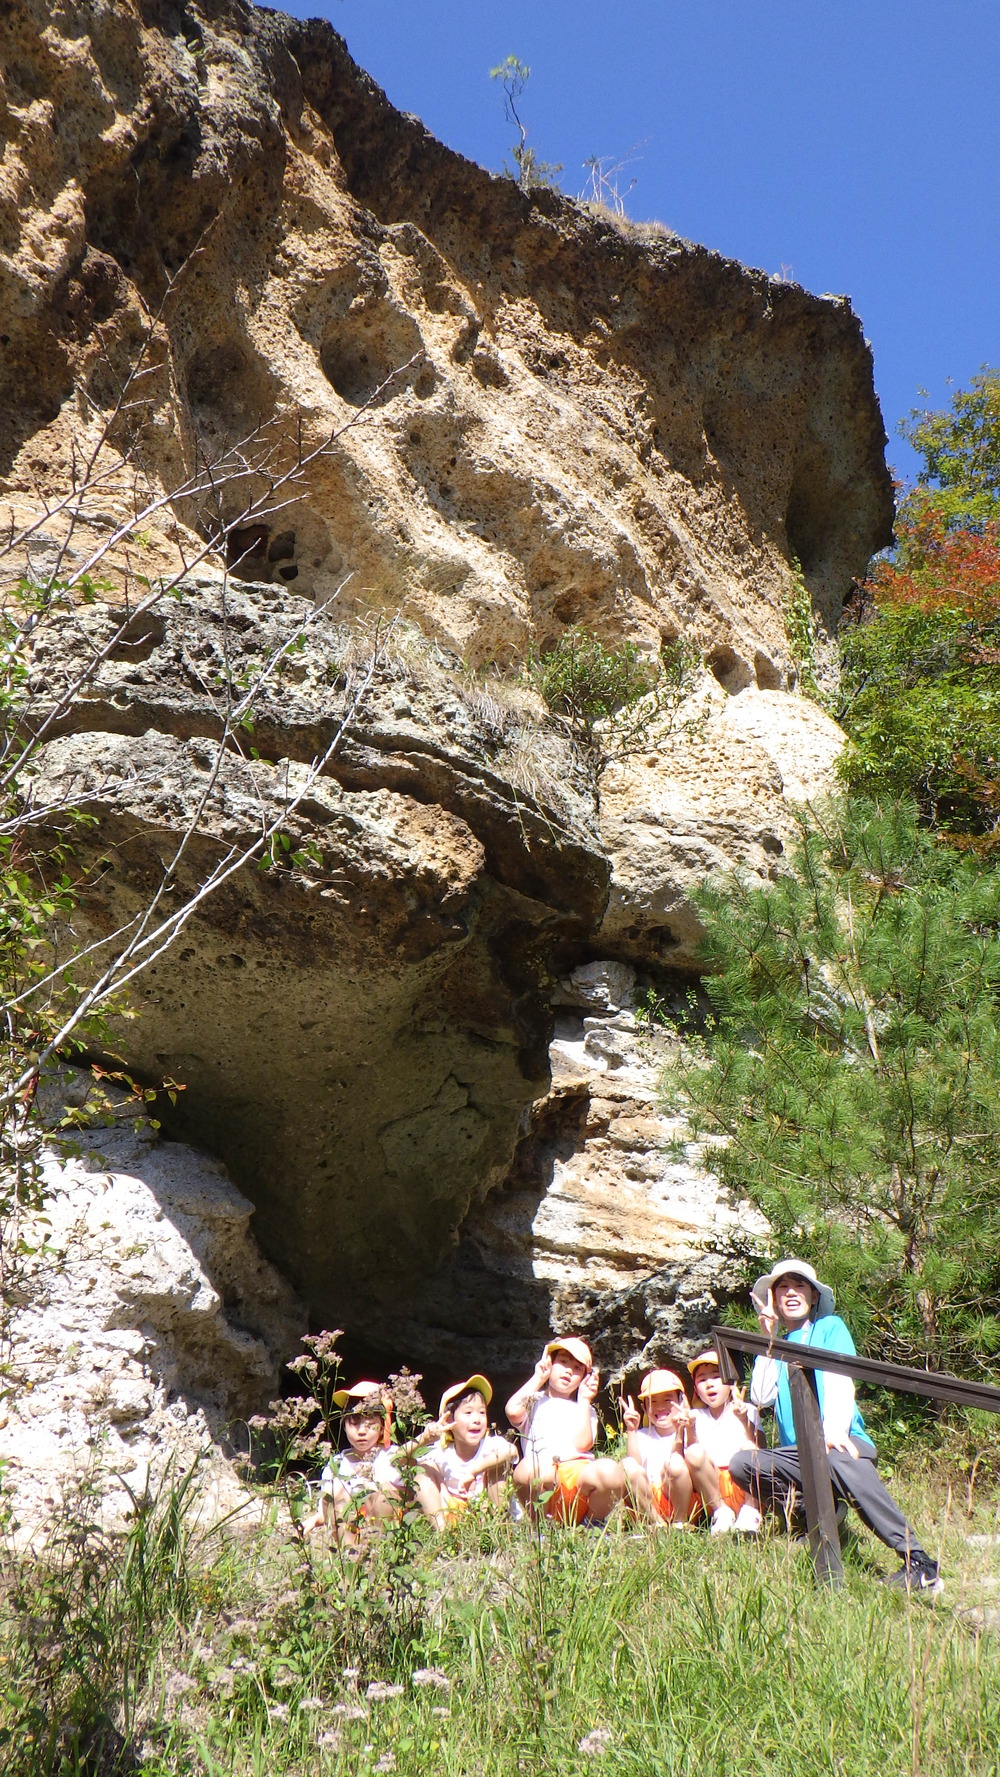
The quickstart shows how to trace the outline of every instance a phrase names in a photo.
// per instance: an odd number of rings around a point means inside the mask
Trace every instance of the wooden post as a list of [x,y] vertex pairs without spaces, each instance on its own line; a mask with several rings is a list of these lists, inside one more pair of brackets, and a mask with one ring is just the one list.
[[787,1366],[809,1541],[817,1579],[836,1588],[842,1582],[843,1568],[833,1492],[817,1392],[813,1376],[797,1364],[790,1362]]

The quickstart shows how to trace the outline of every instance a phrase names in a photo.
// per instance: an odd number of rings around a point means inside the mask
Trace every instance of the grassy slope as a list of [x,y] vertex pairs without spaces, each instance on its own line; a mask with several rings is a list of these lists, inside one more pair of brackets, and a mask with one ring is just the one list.
[[[67,1544],[43,1590],[39,1565],[7,1569],[6,1613],[0,1627],[0,1768],[23,1777],[144,1771],[148,1777],[285,1777],[389,1770],[454,1777],[502,1777],[519,1772],[766,1777],[881,1777],[1000,1772],[1000,1656],[991,1637],[977,1638],[955,1607],[992,1601],[981,1580],[1000,1565],[1000,1549],[971,1547],[965,1534],[995,1528],[991,1502],[957,1514],[939,1493],[907,1502],[948,1567],[947,1598],[934,1608],[889,1596],[874,1578],[892,1565],[868,1536],[848,1545],[848,1584],[837,1596],[816,1591],[807,1556],[781,1536],[752,1547],[688,1532],[649,1537],[624,1520],[603,1534],[555,1532],[536,1542],[528,1531],[469,1517],[456,1536],[396,1553],[385,1544],[357,1571],[323,1547],[305,1554],[286,1529],[198,1542],[186,1521],[170,1525],[160,1507],[128,1542],[80,1564],[80,1542]],[[448,1686],[412,1682],[421,1666],[444,1672]],[[371,1682],[403,1685],[401,1695],[367,1699]]]

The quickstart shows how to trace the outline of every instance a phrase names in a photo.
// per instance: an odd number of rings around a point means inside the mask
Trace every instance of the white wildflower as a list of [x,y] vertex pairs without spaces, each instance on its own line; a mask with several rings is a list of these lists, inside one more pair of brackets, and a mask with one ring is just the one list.
[[328,1729],[318,1734],[316,1742],[317,1746],[333,1750],[339,1750],[342,1744],[342,1735],[339,1730]]
[[352,1706],[343,1702],[333,1706],[332,1713],[346,1720],[361,1720],[366,1718],[368,1711],[358,1706]]
[[394,1753],[386,1751],[377,1761],[373,1767],[373,1771],[377,1773],[386,1773],[394,1771],[396,1767],[396,1759]]
[[432,1716],[440,1718],[450,1718],[451,1712],[449,1708],[441,1706],[436,1706],[431,1711]]
[[368,1686],[365,1694],[367,1699],[371,1701],[382,1701],[403,1695],[405,1687],[401,1684],[390,1684],[383,1681],[373,1681]]
[[166,1694],[168,1698],[177,1697],[198,1688],[197,1681],[190,1675],[180,1672],[173,1672],[166,1683]]
[[323,1699],[315,1696],[311,1696],[302,1699],[299,1704],[300,1710],[309,1712],[323,1709],[324,1705]]
[[608,1748],[612,1740],[612,1734],[608,1729],[599,1727],[594,1729],[580,1740],[578,1744],[578,1750],[587,1757],[601,1756]]
[[441,1690],[447,1690],[451,1688],[451,1681],[445,1672],[436,1668],[422,1668],[416,1670],[412,1675],[413,1685],[419,1687],[431,1687]]
[[281,1703],[276,1703],[268,1705],[268,1710],[269,1718],[273,1721],[286,1721],[289,1717],[289,1707]]

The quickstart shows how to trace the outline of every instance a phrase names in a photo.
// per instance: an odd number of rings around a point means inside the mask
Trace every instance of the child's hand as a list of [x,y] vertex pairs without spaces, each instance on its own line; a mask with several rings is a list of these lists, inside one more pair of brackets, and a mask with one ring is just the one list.
[[536,1364],[533,1374],[532,1385],[536,1392],[547,1384],[551,1373],[552,1365],[552,1357],[550,1353],[544,1352]]
[[693,1414],[691,1408],[685,1399],[674,1409],[674,1416],[675,1422],[678,1428],[683,1428],[689,1426],[693,1420]]
[[431,1420],[426,1423],[420,1434],[420,1442],[435,1441],[441,1438],[450,1428],[450,1421],[445,1418],[438,1420]]
[[746,1421],[749,1415],[749,1409],[746,1399],[746,1392],[744,1387],[734,1384],[731,1388],[730,1401],[734,1411],[740,1419]]
[[620,1396],[619,1401],[619,1409],[623,1425],[628,1432],[633,1432],[639,1430],[641,1423],[641,1416],[632,1397]]
[[780,1323],[774,1302],[773,1291],[769,1286],[765,1302],[751,1292],[751,1300],[758,1313],[758,1317],[762,1332],[769,1338],[773,1337],[777,1331]]
[[580,1385],[578,1392],[578,1397],[588,1402],[592,1403],[598,1394],[600,1386],[600,1372],[595,1367],[587,1372]]

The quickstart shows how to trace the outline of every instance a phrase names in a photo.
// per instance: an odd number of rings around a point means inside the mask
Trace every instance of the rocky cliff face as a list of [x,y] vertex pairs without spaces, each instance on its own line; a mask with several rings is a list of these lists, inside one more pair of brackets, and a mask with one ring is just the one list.
[[[90,856],[109,860],[73,927],[75,940],[104,936],[147,896],[193,809],[206,811],[183,863],[182,890],[259,823],[332,736],[377,619],[398,620],[364,706],[296,815],[291,840],[315,851],[319,868],[244,869],[188,923],[182,940],[136,983],[136,1020],[122,1033],[133,1068],[185,1083],[174,1133],[217,1155],[256,1212],[257,1238],[314,1319],[350,1326],[370,1346],[420,1365],[520,1367],[550,1324],[616,1325],[605,1356],[621,1363],[709,1318],[726,1266],[704,1256],[740,1222],[694,1154],[679,1168],[661,1153],[652,1048],[639,1049],[629,1006],[566,1004],[562,983],[590,962],[620,962],[660,986],[696,965],[691,887],[710,869],[779,869],[793,800],[826,785],[840,736],[796,686],[783,619],[796,554],[822,626],[833,627],[850,580],[889,537],[891,496],[869,354],[847,298],[812,296],[654,228],[625,226],[545,191],[527,194],[453,155],[386,102],[331,30],[237,4],[18,0],[0,19],[3,232],[0,238],[0,508],[16,520],[48,513],[8,569],[79,565],[116,524],[127,532],[102,563],[108,589],[38,650],[40,704],[104,644],[128,584],[191,559],[211,522],[228,523],[230,564],[211,556],[101,670],[45,748],[42,779],[95,813]],[[599,799],[568,734],[516,680],[522,663],[574,624],[651,651],[683,635],[707,663],[683,719],[604,775]],[[340,588],[260,699],[253,757],[219,749],[219,683],[235,683]],[[260,480],[294,467],[279,513],[241,528],[244,487],[184,494],[197,470],[239,446]],[[89,448],[102,481],[73,526],[54,505]],[[165,503],[127,533],[138,475]],[[135,353],[143,353],[142,403],[115,405]]]
[[[261,1256],[249,1228],[253,1205],[233,1187],[220,1164],[177,1143],[158,1140],[148,1124],[134,1125],[127,1111],[122,1122],[92,1126],[67,1148],[55,1139],[41,1162],[42,1208],[23,1212],[12,1230],[26,1248],[13,1274],[5,1270],[5,1357],[17,1386],[8,1388],[0,1415],[0,1452],[6,1487],[14,1492],[18,1530],[27,1535],[68,1492],[99,1498],[106,1521],[122,1521],[171,1466],[176,1481],[198,1460],[211,1511],[228,1511],[246,1500],[221,1449],[245,1444],[236,1427],[279,1387],[281,1366],[304,1322],[289,1286]],[[85,1105],[92,1077],[83,1070],[64,1069],[42,1089],[57,1119],[67,1105]]]

